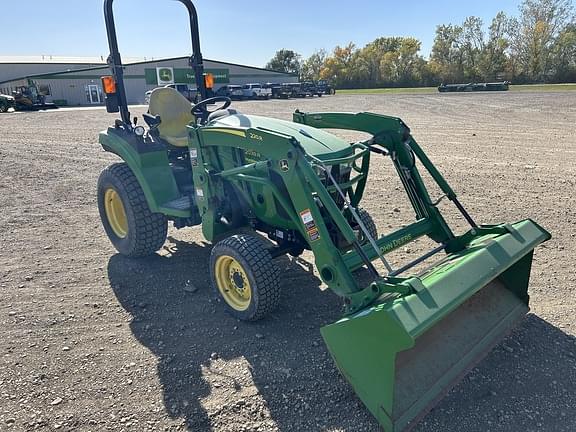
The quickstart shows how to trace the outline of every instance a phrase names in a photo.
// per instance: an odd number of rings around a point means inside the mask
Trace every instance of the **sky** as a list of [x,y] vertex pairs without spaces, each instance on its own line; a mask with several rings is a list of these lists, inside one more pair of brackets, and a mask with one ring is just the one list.
[[[413,36],[422,42],[422,55],[428,57],[433,43],[435,29],[438,24],[459,24],[469,15],[481,16],[487,26],[500,9],[510,15],[516,15],[521,0],[483,0],[471,1],[445,0],[425,1],[409,0],[399,1],[357,0],[342,2],[323,0],[314,1],[296,0],[277,2],[261,0],[194,0],[198,12],[202,53],[205,58],[262,67],[281,48],[291,49],[306,57],[318,49],[330,51],[336,46],[352,42],[360,47],[381,36]],[[108,49],[103,14],[103,0],[0,0],[0,14],[2,18],[1,55],[107,56]],[[173,0],[115,0],[115,16],[121,55],[128,57],[164,58],[189,55],[191,50],[187,13],[181,4]]]

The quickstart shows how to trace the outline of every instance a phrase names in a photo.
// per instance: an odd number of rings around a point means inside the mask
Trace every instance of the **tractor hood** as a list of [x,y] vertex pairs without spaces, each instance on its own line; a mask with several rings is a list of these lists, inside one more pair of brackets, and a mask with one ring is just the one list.
[[265,130],[272,131],[282,134],[291,136],[298,140],[304,148],[306,152],[321,159],[326,159],[346,156],[350,154],[351,150],[350,144],[346,141],[334,135],[319,129],[305,125],[283,120],[266,117],[250,115],[236,114],[217,119],[209,123],[208,127],[221,127],[245,129],[249,128],[256,129],[260,128]]

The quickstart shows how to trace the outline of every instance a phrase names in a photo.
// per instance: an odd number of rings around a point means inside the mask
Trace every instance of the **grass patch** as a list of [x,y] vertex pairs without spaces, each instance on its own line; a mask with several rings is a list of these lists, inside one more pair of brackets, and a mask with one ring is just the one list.
[[[418,88],[387,88],[365,89],[347,89],[337,90],[337,94],[423,94],[438,93],[437,87],[420,87]],[[571,83],[569,84],[543,84],[521,85],[510,85],[510,91],[548,92],[576,91],[576,83]]]

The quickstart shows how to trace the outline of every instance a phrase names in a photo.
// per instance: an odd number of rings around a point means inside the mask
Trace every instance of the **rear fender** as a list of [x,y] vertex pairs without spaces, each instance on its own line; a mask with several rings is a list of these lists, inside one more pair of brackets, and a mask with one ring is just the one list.
[[116,154],[128,165],[136,177],[145,195],[149,207],[152,212],[160,212],[160,206],[164,203],[178,198],[180,194],[176,182],[169,164],[166,148],[157,144],[140,142],[136,136],[115,128],[110,128],[99,134],[99,142],[106,151]]

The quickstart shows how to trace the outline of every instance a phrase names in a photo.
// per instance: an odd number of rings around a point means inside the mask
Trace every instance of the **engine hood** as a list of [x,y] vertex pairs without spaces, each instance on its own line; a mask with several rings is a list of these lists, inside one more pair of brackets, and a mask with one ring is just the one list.
[[251,115],[236,114],[217,119],[209,123],[209,127],[248,128],[260,128],[291,136],[298,140],[308,153],[321,159],[325,159],[341,157],[348,155],[351,151],[351,147],[348,142],[334,135],[320,129],[288,121],[266,117]]

